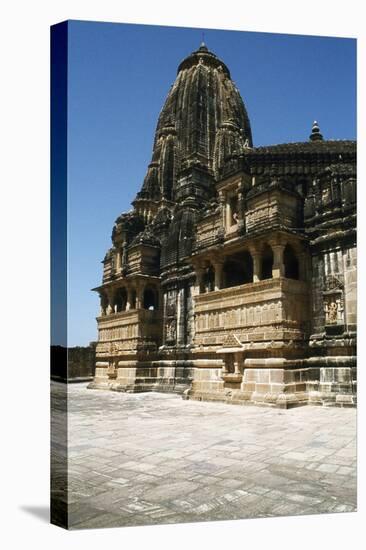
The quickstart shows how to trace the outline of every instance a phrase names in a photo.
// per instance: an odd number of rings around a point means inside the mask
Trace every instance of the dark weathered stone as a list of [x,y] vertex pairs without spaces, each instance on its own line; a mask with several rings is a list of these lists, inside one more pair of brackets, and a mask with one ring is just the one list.
[[203,44],[179,65],[177,77],[169,93],[158,120],[151,160],[141,189],[133,202],[133,211],[118,216],[112,232],[112,245],[104,259],[103,285],[95,289],[101,296],[95,378],[90,387],[132,392],[154,390],[184,393],[185,398],[287,407],[308,403],[348,406],[355,403],[356,289],[356,147],[355,141],[325,140],[316,121],[308,141],[253,148],[250,124],[244,104],[225,64]]
[[79,346],[67,348],[62,346],[51,346],[51,378],[55,380],[67,382],[94,378],[95,372],[95,354],[96,342],[93,342],[88,346],[83,347]]

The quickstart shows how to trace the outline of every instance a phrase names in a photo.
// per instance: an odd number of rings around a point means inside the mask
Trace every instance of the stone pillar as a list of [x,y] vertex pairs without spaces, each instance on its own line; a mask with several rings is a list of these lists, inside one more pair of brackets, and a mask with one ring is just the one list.
[[222,219],[222,225],[225,229],[226,225],[226,213],[225,196],[223,190],[219,191],[219,203],[221,211]]
[[178,287],[177,292],[177,299],[176,322],[176,341],[177,345],[184,345],[185,341],[185,328],[186,322],[185,324],[186,310],[186,288],[184,284]]
[[107,294],[108,302],[107,310],[106,311],[107,315],[111,314],[115,312],[114,293],[112,290],[109,290]]
[[239,353],[235,353],[234,356],[234,373],[235,375],[239,375],[240,373],[240,355]]
[[272,277],[275,278],[284,277],[285,270],[284,269],[283,258],[283,254],[285,246],[280,244],[274,244],[276,245],[272,245],[273,257]]
[[202,291],[203,281],[204,269],[201,267],[196,267],[195,270],[196,277],[195,290],[195,294],[200,294]]
[[241,181],[238,185],[238,214],[239,220],[243,220],[243,215],[244,207],[243,209],[244,203],[244,191],[243,182]]
[[222,279],[223,265],[223,261],[214,261],[213,264],[215,275],[214,286],[214,290],[216,291],[222,288]]
[[230,200],[228,199],[226,200],[225,209],[225,225],[227,231],[231,226],[231,209]]
[[142,309],[143,307],[143,301],[144,287],[145,287],[144,283],[140,282],[136,284],[136,309]]
[[253,262],[253,282],[257,282],[261,280],[261,256],[259,252],[251,252],[251,254]]
[[127,296],[126,307],[126,311],[129,311],[131,308],[132,310],[132,294],[133,290],[131,286],[128,286],[126,290],[127,290]]
[[121,259],[122,267],[125,267],[127,263],[127,245],[125,241],[122,246],[122,257]]
[[116,273],[120,273],[121,271],[121,250],[119,249],[117,249],[116,254]]
[[244,216],[245,207],[244,188],[243,181],[241,181],[238,186],[238,227],[239,231],[243,231],[245,224],[245,214]]

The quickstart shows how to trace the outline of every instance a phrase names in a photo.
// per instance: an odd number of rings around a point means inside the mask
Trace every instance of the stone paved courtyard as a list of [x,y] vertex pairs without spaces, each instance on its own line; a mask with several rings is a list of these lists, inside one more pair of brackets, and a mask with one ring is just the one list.
[[[352,409],[310,407],[282,410],[182,400],[180,396],[169,394],[127,394],[86,389],[86,384],[71,384],[69,389],[69,508],[71,529],[232,519],[334,512],[356,511],[356,410]],[[61,385],[53,384],[56,399]]]

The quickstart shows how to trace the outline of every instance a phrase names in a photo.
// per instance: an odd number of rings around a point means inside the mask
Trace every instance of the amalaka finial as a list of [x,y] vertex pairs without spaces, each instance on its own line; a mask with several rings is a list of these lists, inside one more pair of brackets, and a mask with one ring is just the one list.
[[323,136],[320,132],[320,129],[317,121],[315,120],[313,123],[312,128],[311,135],[310,133],[309,139],[312,141],[318,141],[323,140]]

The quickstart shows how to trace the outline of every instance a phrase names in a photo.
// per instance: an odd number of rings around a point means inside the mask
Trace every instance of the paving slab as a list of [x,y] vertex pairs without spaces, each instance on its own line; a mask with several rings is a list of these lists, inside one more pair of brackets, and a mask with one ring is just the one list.
[[[68,477],[69,527],[73,529],[144,525],[292,515],[356,511],[356,409],[305,406],[284,411],[268,408],[182,400],[179,395],[154,393],[132,394],[93,390],[88,390],[85,383],[68,385]],[[53,403],[62,398],[65,387],[58,383],[52,383]],[[63,466],[57,455],[53,459],[56,469]],[[55,495],[64,489],[54,483]]]

